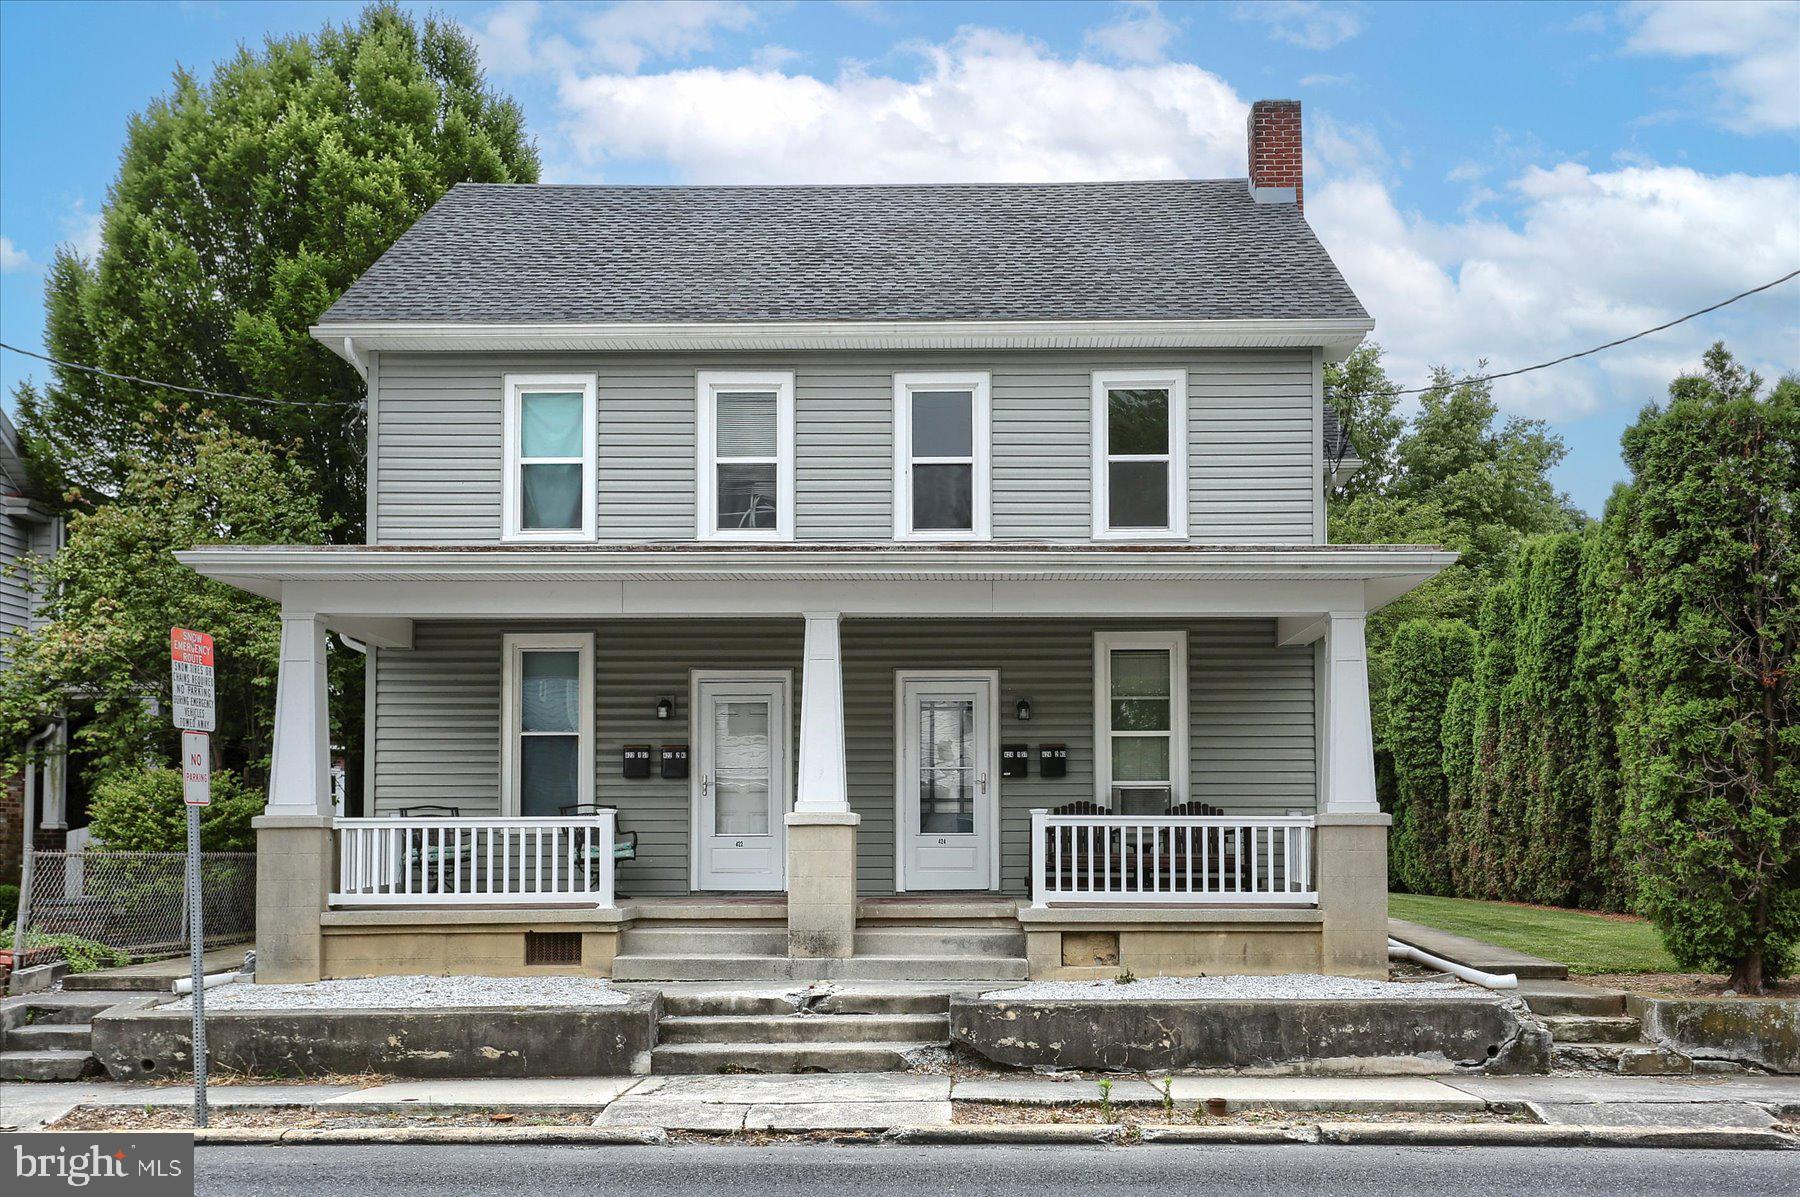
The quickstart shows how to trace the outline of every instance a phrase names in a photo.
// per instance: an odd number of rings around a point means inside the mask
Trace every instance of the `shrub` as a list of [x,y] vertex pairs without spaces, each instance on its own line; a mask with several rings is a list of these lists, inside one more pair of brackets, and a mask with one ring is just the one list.
[[1444,718],[1453,684],[1472,673],[1475,643],[1474,631],[1460,620],[1409,619],[1396,632],[1389,648],[1388,729],[1395,780],[1394,825],[1389,849],[1396,882],[1413,893],[1446,895],[1452,893],[1450,857],[1452,845],[1449,784],[1443,740]]
[[[40,963],[47,962],[38,958],[47,949],[52,949],[69,964],[71,972],[82,973],[108,967],[122,967],[132,962],[129,953],[77,935],[66,933],[48,933],[28,928],[23,945],[27,958]],[[12,925],[0,930],[0,940],[10,949],[15,931]]]
[[[111,851],[170,852],[186,849],[186,817],[180,772],[172,768],[153,768],[108,776],[96,786],[90,806],[90,830],[102,849]],[[256,846],[250,820],[263,810],[263,795],[246,789],[231,773],[215,772],[212,783],[212,804],[201,811],[202,848],[206,851],[253,851]]]
[[0,923],[10,923],[14,921],[18,911],[20,899],[20,887],[12,884],[0,884]]

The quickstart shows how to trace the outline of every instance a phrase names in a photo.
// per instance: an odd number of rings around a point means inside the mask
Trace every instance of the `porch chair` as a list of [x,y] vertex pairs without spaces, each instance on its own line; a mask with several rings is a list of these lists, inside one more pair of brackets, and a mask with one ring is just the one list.
[[[638,848],[638,832],[619,829],[616,817],[617,807],[610,804],[582,804],[561,805],[558,812],[563,816],[578,817],[596,814],[601,808],[615,811],[614,838],[612,859],[615,864],[636,859]],[[589,844],[583,851],[586,866],[591,874],[601,859],[601,848]]]
[[[1046,831],[1045,855],[1046,867],[1057,871],[1053,879],[1056,889],[1073,889],[1078,879],[1084,881],[1089,874],[1089,864],[1092,859],[1092,874],[1098,880],[1107,870],[1101,859],[1105,846],[1097,847],[1090,852],[1087,845],[1092,842],[1087,836],[1075,835],[1066,840],[1059,867],[1055,846],[1056,828]],[[1052,815],[1099,816],[1110,814],[1108,808],[1089,800],[1078,800],[1053,808]],[[1117,879],[1121,875],[1115,865],[1110,874]]]
[[[1171,833],[1165,838],[1159,834],[1153,852],[1144,855],[1149,878],[1157,877],[1186,879],[1191,843],[1189,835]],[[1211,866],[1211,875],[1199,879],[1203,888],[1215,889],[1224,877],[1236,871],[1236,853],[1234,841],[1222,838],[1218,852],[1207,854],[1207,861]],[[1200,801],[1188,801],[1171,806],[1167,813],[1171,817],[1221,817],[1226,813],[1222,808]],[[1138,866],[1137,853],[1132,853],[1130,863],[1134,871]],[[1154,868],[1147,863],[1154,857]]]
[[[463,856],[454,845],[426,846],[423,835],[415,845],[411,836],[406,835],[406,867],[409,873],[418,866],[420,879],[419,892],[426,892],[436,873],[436,867],[441,859],[451,870],[460,870]],[[461,818],[460,806],[427,803],[396,809],[392,816],[397,818]]]

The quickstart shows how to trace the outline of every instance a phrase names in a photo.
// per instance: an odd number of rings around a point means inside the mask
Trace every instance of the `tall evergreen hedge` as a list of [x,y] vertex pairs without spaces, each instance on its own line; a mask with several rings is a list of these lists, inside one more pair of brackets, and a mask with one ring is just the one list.
[[1579,583],[1583,538],[1575,532],[1542,537],[1525,548],[1519,568],[1519,619],[1510,709],[1520,722],[1513,748],[1519,758],[1508,763],[1506,774],[1513,785],[1509,797],[1515,815],[1514,892],[1528,901],[1567,906],[1579,901],[1589,864],[1589,795],[1584,782],[1585,708],[1574,678],[1583,625]]
[[1448,895],[1454,892],[1451,863],[1452,841],[1449,785],[1443,741],[1443,716],[1453,685],[1472,674],[1476,643],[1474,630],[1461,620],[1413,619],[1397,628],[1389,650],[1388,731],[1396,795],[1391,836],[1390,868],[1397,883],[1411,893]]

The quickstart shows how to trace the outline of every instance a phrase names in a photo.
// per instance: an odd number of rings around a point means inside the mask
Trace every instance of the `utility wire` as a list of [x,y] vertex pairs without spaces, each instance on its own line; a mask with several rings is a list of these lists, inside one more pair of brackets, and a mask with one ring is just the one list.
[[184,393],[278,407],[344,407],[352,405],[341,401],[321,400],[285,400],[239,394],[177,384],[110,371],[89,365],[69,362],[0,342],[0,348],[64,368],[112,379]]
[[1395,391],[1395,395],[1416,394],[1503,379],[1544,369],[1610,349],[1686,322],[1787,282],[1800,275],[1800,270],[1796,270],[1772,281],[1745,291],[1707,307],[1634,334],[1588,349],[1522,368],[1475,377],[1469,377],[1444,383]]
[[[1391,393],[1398,395],[1419,394],[1446,388],[1494,381],[1541,370],[1598,353],[1676,326],[1787,282],[1800,275],[1799,269],[1781,277],[1670,321],[1594,347],[1521,368],[1421,387],[1400,389]],[[350,405],[337,401],[281,400],[188,386],[113,372],[89,365],[65,361],[0,342],[0,348],[64,368],[122,381],[185,393],[279,407],[341,407]]]

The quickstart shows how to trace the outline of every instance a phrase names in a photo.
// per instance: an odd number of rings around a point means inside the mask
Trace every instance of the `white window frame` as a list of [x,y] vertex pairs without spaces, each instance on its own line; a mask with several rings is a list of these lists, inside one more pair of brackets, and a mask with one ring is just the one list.
[[[540,542],[575,542],[595,540],[597,457],[597,376],[589,374],[508,375],[504,377],[503,432],[505,471],[503,482],[503,539],[509,541]],[[583,451],[580,457],[523,459],[520,420],[524,392],[579,390],[583,397]],[[582,465],[582,523],[580,529],[526,529],[522,527],[523,509],[522,481],[524,464],[575,464]]]
[[[989,540],[991,536],[990,463],[990,375],[984,371],[953,373],[898,373],[894,375],[894,535],[897,540],[939,541],[944,540]],[[972,474],[972,525],[970,530],[913,529],[911,469],[920,464],[970,465]],[[912,452],[912,392],[919,391],[966,391],[970,393],[971,455],[967,457],[913,457]]]
[[[696,469],[697,537],[702,540],[759,541],[788,541],[794,539],[794,443],[795,439],[794,374],[790,371],[700,371],[696,377]],[[716,493],[716,469],[720,463],[715,457],[716,396],[720,391],[773,390],[777,398],[777,439],[776,472],[778,489],[777,522],[775,529],[722,529],[717,526]],[[767,459],[726,459],[726,464]]]
[[520,704],[523,654],[528,651],[578,651],[578,681],[577,760],[587,766],[578,770],[576,803],[594,803],[596,764],[594,757],[594,637],[588,633],[529,633],[503,636],[503,659],[501,769],[500,809],[502,817],[520,817],[522,753],[517,749],[522,735]]
[[[1187,489],[1188,454],[1187,377],[1185,368],[1160,367],[1095,372],[1092,377],[1092,537],[1096,539],[1146,540],[1188,538]],[[1169,394],[1169,445],[1167,455],[1112,455],[1108,442],[1109,390],[1135,387],[1166,389]],[[1169,524],[1163,528],[1110,528],[1109,523],[1109,462],[1167,461]]]
[[1161,650],[1169,652],[1171,677],[1170,686],[1170,768],[1171,806],[1193,800],[1188,791],[1189,759],[1187,632],[1179,630],[1163,631],[1103,631],[1094,633],[1094,723],[1095,801],[1111,810],[1113,785],[1111,744],[1113,737],[1144,738],[1162,733],[1114,733],[1110,726],[1111,677],[1110,656],[1114,650]]

